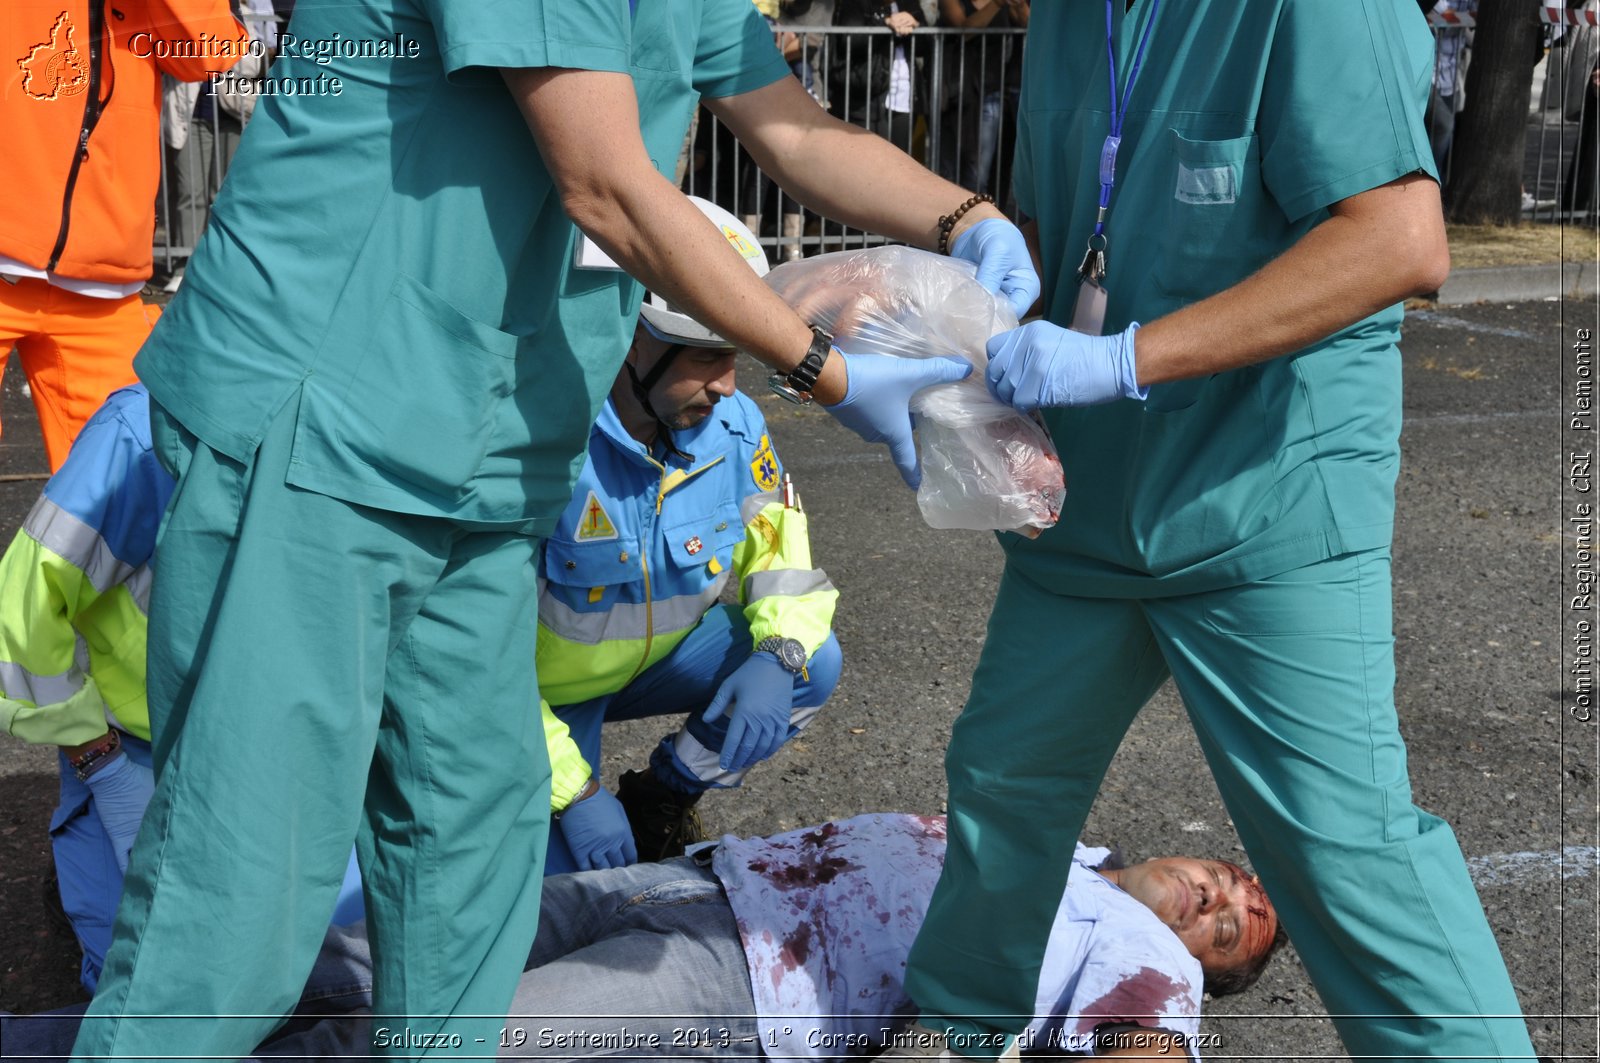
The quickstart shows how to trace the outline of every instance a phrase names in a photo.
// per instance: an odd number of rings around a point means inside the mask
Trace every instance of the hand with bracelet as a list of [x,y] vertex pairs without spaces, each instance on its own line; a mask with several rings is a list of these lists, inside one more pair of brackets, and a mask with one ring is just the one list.
[[1040,295],[1041,284],[1024,236],[1016,226],[1003,217],[987,217],[971,223],[952,238],[962,218],[981,204],[993,205],[993,197],[980,193],[971,197],[949,214],[939,218],[939,252],[977,265],[976,279],[988,290],[1005,296],[1020,320]]
[[149,768],[132,760],[122,751],[119,732],[112,730],[101,740],[65,750],[70,764],[79,778],[90,790],[97,814],[110,839],[119,869],[125,872],[130,853],[154,789],[153,774]]

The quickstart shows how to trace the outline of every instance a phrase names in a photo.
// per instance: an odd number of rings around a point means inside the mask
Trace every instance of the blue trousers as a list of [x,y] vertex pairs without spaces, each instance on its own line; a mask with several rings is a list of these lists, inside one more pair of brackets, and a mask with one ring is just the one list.
[[[101,821],[90,789],[76,777],[64,753],[58,753],[60,785],[58,806],[51,820],[49,830],[61,901],[82,951],[80,981],[91,994],[95,990],[111,939],[111,930],[123,884],[123,873],[118,866],[113,845]],[[135,762],[149,768],[151,764],[151,744],[130,735],[122,735],[123,753]]]
[[[676,648],[619,692],[552,709],[567,725],[585,760],[593,767],[600,764],[602,724],[606,722],[681,715],[688,717],[678,731],[665,737],[651,756],[651,769],[669,788],[686,793],[737,786],[747,771],[723,772],[718,762],[730,719],[726,715],[707,725],[702,716],[723,681],[750,657],[752,643],[748,623],[738,606],[724,605],[713,608]],[[793,738],[808,724],[835,689],[842,669],[842,652],[832,634],[807,663],[807,676],[796,681],[788,738]],[[550,833],[545,873],[556,874],[578,869],[559,831]]]

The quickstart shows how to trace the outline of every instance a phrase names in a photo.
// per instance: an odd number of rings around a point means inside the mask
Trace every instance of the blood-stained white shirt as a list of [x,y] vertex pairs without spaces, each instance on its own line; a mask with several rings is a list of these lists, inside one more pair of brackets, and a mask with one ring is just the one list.
[[[916,1012],[903,987],[906,960],[942,867],[945,847],[945,819],[897,814],[871,814],[764,839],[722,838],[711,865],[727,891],[745,949],[765,1051],[771,1057],[819,1058],[869,1055]],[[1134,1022],[1182,1033],[1195,1050],[1203,972],[1179,940],[1149,909],[1092,870],[1108,852],[1080,846],[1046,949],[1034,1019],[1020,1039],[1022,1051],[1093,1051],[1093,1028],[1107,1022]]]

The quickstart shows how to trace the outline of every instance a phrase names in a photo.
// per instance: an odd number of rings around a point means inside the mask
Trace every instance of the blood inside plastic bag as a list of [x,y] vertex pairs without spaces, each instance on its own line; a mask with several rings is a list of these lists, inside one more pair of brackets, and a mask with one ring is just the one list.
[[832,332],[837,345],[853,354],[881,354],[902,357],[959,357],[974,365],[974,372],[963,381],[927,388],[912,400],[918,419],[918,447],[923,476],[916,500],[927,524],[939,529],[1018,530],[1031,535],[1056,523],[1065,494],[1061,464],[1049,436],[1038,422],[993,399],[985,385],[986,341],[995,333],[1016,327],[1018,321],[1008,302],[987,292],[974,278],[974,265],[907,247],[883,247],[824,255],[784,264],[768,273],[766,281],[806,320]]

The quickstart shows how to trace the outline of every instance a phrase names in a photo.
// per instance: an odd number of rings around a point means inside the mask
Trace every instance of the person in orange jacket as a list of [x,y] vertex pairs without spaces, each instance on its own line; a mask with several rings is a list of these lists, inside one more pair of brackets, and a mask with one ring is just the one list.
[[250,46],[245,30],[230,12],[228,0],[7,0],[0,14],[0,129],[6,130],[7,192],[0,203],[0,375],[15,348],[29,380],[52,471],[59,469],[80,428],[115,388],[135,382],[132,359],[160,311],[142,303],[137,293],[151,273],[160,144],[158,125],[162,73],[191,82],[228,70]]

